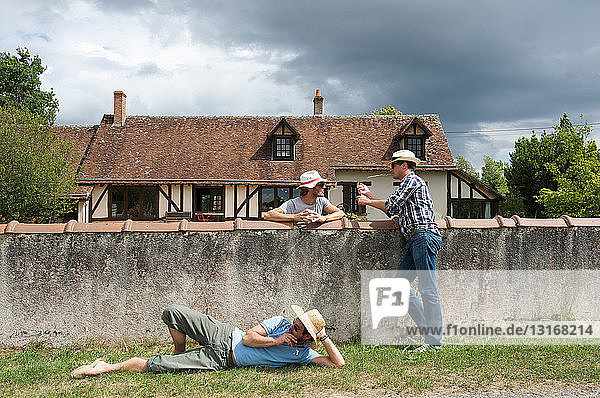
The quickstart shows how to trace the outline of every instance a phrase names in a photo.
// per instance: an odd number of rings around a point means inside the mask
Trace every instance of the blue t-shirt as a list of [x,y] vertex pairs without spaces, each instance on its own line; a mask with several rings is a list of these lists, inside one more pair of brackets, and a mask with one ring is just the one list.
[[[304,344],[298,345],[282,345],[260,348],[250,347],[242,344],[241,340],[245,332],[236,330],[233,335],[233,351],[235,359],[238,366],[257,366],[278,367],[290,364],[300,364],[307,365],[316,357],[321,355]],[[269,337],[276,338],[280,336],[284,333],[289,333],[292,323],[280,316],[276,316],[262,322],[261,325],[265,330]]]

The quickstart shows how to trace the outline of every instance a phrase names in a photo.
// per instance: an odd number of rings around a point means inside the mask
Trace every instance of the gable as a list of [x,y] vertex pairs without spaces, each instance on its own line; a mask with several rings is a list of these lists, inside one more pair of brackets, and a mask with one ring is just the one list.
[[267,139],[273,139],[274,136],[292,136],[295,140],[299,140],[300,135],[294,127],[292,127],[285,117],[282,117],[275,127],[267,134]]
[[420,136],[429,137],[433,135],[430,129],[417,117],[413,117],[398,133],[395,138],[401,138],[405,136]]

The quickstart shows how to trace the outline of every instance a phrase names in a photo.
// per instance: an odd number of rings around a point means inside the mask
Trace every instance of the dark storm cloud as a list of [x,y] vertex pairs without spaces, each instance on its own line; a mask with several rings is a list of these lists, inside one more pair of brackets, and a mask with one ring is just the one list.
[[194,11],[199,21],[205,20],[207,11],[218,30],[208,31],[202,23],[192,27],[200,38],[212,33],[215,40],[226,46],[260,46],[266,51],[275,49],[297,53],[297,57],[282,64],[271,77],[282,83],[293,84],[311,90],[316,87],[325,88],[330,111],[341,114],[363,113],[371,109],[357,109],[360,105],[336,96],[334,90],[327,90],[328,79],[340,81],[342,86],[359,93],[374,107],[390,104],[407,112],[422,113],[440,113],[446,121],[458,126],[471,125],[475,122],[551,117],[563,111],[581,112],[598,106],[600,79],[594,68],[600,61],[595,22],[600,6],[591,2],[515,2],[438,1],[400,2],[380,1],[368,2],[327,1],[299,7],[297,2],[265,2],[226,3],[215,9],[198,8]]
[[[102,17],[119,22],[119,27],[134,27],[120,43],[86,37],[87,42],[116,46],[108,64],[98,58],[91,67],[126,77],[121,84],[162,76],[165,63],[150,56],[127,60],[127,44],[135,46],[134,40],[145,40],[164,49],[183,48],[187,51],[207,51],[207,58],[197,62],[213,69],[236,73],[220,64],[239,60],[242,66],[253,57],[259,66],[247,80],[265,81],[265,87],[291,88],[290,93],[306,93],[307,104],[316,87],[324,90],[326,114],[361,114],[389,104],[406,113],[438,113],[441,118],[454,152],[461,153],[477,164],[483,153],[500,155],[506,159],[515,139],[529,132],[498,134],[452,134],[451,131],[478,130],[490,126],[527,127],[534,123],[555,124],[565,111],[574,119],[582,112],[589,121],[600,121],[600,34],[596,18],[600,13],[600,2],[576,0],[570,2],[542,0],[521,1],[437,0],[310,1],[272,0],[219,1],[213,0],[131,0],[87,0],[90,7],[68,0],[51,3],[32,0],[23,12],[30,24],[23,32],[41,32],[54,42],[58,26],[72,23],[73,18]],[[250,109],[268,114],[275,112],[300,113],[298,101],[283,97],[280,103]],[[236,94],[243,90],[246,98],[263,96],[258,85],[246,85],[238,79],[234,85],[224,84],[218,87],[225,92],[233,85]],[[228,114],[248,113],[248,102],[229,103],[224,99],[214,110],[227,109]],[[183,57],[182,65],[174,70],[192,70],[196,65],[186,65],[190,58]],[[197,81],[198,89],[211,89],[210,83]],[[173,71],[172,79],[175,84],[182,75]],[[228,75],[214,73],[225,81]],[[90,20],[89,29],[94,30],[94,20]],[[43,42],[43,37],[31,41]]]

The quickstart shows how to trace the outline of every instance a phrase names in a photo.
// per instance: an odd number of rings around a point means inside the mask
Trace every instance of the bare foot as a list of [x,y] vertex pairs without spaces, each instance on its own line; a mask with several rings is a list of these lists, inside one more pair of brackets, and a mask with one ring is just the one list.
[[71,373],[71,377],[74,378],[79,379],[87,377],[93,375],[92,372],[95,366],[99,364],[99,363],[103,361],[100,359],[96,359],[92,364],[80,366]]
[[115,365],[110,364],[105,362],[102,360],[97,360],[94,364],[94,366],[89,370],[88,375],[90,376],[94,376],[100,374],[106,373],[112,371],[110,370],[115,370]]

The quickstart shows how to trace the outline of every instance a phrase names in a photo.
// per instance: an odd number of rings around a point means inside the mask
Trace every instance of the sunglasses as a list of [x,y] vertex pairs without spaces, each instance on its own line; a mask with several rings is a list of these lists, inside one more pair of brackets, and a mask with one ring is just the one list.
[[393,169],[396,164],[400,165],[404,163],[404,161],[397,160],[399,161],[393,161],[389,164],[389,168],[392,169]]
[[323,188],[325,187],[325,183],[322,182],[315,185],[318,187]]
[[[295,321],[293,324],[293,327],[296,332],[300,332],[300,327]],[[303,335],[310,335],[310,333],[304,327]],[[312,336],[309,340],[309,341],[312,340]]]

